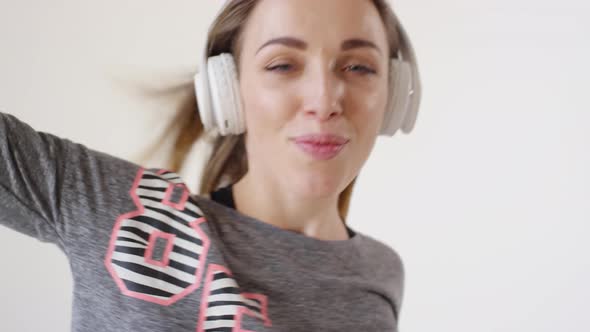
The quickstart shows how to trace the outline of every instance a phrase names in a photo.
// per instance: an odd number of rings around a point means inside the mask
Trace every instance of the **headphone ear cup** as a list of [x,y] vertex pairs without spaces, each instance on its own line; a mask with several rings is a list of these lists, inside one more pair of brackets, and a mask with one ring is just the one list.
[[221,135],[240,134],[245,131],[245,122],[243,117],[242,106],[235,63],[232,55],[228,53],[225,53],[208,58],[208,72],[210,93],[213,118],[215,119],[215,124]]
[[[417,118],[419,108],[419,104],[421,92],[421,87],[418,82],[418,87],[414,87],[414,81],[412,84],[411,90],[408,101],[407,112],[402,123],[401,128],[402,131],[407,134],[411,132],[415,125]],[[412,74],[412,79],[419,75],[414,71]]]
[[194,79],[195,94],[197,101],[200,118],[205,130],[210,130],[215,127],[214,118],[212,111],[211,98],[209,84],[207,63],[204,59],[201,64],[200,70],[195,74]]
[[233,55],[229,53],[224,53],[222,56],[228,84],[230,96],[227,101],[228,103],[228,110],[232,116],[230,123],[232,126],[232,134],[238,135],[244,132],[246,128],[245,117],[243,110],[243,105],[241,97],[240,88],[238,77],[237,68]]
[[401,126],[408,112],[408,105],[410,97],[411,85],[411,68],[408,63],[397,59],[392,59],[390,63],[389,80],[391,85],[388,103],[384,116],[380,134],[387,136],[393,136]]

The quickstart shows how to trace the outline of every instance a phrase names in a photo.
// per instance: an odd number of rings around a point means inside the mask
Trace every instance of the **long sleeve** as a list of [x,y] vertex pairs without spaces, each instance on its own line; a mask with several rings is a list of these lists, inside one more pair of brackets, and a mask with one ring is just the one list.
[[12,115],[0,112],[0,224],[43,241],[54,243],[64,249],[77,226],[91,221],[90,215],[108,213],[108,208],[118,196],[108,194],[110,185],[116,181],[133,181],[133,174],[139,166],[106,154],[88,148],[81,144],[47,133],[39,132]]

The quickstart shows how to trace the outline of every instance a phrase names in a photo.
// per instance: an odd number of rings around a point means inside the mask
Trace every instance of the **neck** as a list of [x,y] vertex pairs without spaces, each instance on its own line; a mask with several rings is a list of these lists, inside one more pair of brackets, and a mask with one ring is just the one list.
[[283,188],[280,183],[274,182],[267,177],[259,177],[255,179],[251,172],[249,172],[237,182],[233,184],[233,191],[235,207],[241,213],[278,227],[284,229],[300,233],[304,235],[322,240],[344,240],[349,238],[346,228],[338,212],[338,194],[319,197],[303,197],[288,188]]

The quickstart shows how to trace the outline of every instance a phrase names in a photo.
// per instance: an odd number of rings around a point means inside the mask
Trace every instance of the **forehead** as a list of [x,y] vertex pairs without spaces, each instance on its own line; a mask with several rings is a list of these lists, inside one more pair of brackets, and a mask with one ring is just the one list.
[[379,14],[372,0],[260,0],[249,17],[244,32],[244,47],[249,50],[256,49],[263,43],[272,38],[290,36],[304,40],[312,47],[338,47],[343,40],[351,38],[363,38],[372,41],[382,49],[387,49],[387,41],[385,29]]

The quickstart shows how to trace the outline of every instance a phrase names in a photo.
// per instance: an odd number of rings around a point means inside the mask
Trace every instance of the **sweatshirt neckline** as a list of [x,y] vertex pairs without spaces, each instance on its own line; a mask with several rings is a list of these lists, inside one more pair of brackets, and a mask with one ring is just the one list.
[[246,225],[250,228],[258,231],[269,237],[275,245],[286,245],[293,248],[302,248],[328,251],[332,250],[345,251],[356,246],[361,239],[361,234],[347,225],[345,226],[349,235],[349,239],[339,240],[323,240],[312,237],[290,230],[284,229],[269,223],[244,214],[238,211],[235,207],[233,196],[232,186],[230,185],[220,188],[209,194],[210,200],[217,204],[224,206],[231,213],[238,223],[242,223]]

